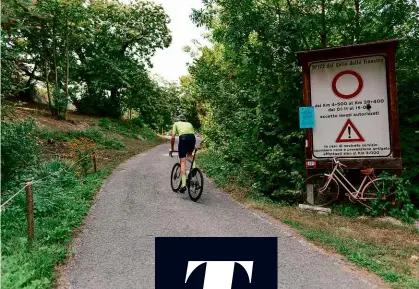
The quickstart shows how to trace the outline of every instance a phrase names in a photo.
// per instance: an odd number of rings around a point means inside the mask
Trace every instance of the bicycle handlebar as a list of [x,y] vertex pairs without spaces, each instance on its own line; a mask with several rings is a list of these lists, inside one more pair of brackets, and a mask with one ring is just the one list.
[[333,161],[338,165],[345,167],[348,167],[342,163],[335,158],[333,158]]

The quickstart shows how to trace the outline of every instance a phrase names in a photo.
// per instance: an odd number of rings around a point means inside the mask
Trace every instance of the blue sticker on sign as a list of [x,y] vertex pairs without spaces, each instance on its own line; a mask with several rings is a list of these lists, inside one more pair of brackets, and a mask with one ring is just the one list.
[[314,107],[312,106],[308,106],[310,107],[301,107],[299,108],[299,112],[300,128],[312,128],[315,126],[314,111]]

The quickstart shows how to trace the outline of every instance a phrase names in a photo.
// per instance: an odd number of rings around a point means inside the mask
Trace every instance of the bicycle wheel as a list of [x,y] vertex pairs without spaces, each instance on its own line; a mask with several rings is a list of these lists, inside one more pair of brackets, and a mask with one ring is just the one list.
[[388,180],[380,178],[378,178],[373,180],[365,186],[362,195],[360,199],[363,200],[372,200],[379,199],[379,198],[384,200],[389,197],[394,195],[395,190],[394,186],[392,182]]
[[[325,175],[321,174],[317,174],[307,178],[305,182],[300,186],[303,187],[299,190],[303,193],[303,196],[305,196],[304,201],[311,205],[321,206],[325,206],[337,199],[339,192],[339,184],[335,179],[331,179],[329,184],[325,189],[325,186],[328,181],[329,177]],[[312,198],[307,198],[308,194],[308,190],[312,188],[312,194],[313,192]]]
[[171,187],[174,192],[178,192],[181,186],[181,168],[179,163],[175,163],[172,169],[171,176]]
[[202,172],[197,168],[193,168],[188,177],[189,182],[188,187],[188,192],[190,199],[196,202],[201,196],[203,190],[204,180]]

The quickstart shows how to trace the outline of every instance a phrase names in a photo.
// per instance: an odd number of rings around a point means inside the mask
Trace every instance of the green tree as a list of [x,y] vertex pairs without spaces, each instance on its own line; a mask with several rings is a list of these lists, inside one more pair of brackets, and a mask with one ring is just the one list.
[[138,0],[125,4],[118,1],[107,1],[97,0],[86,2],[78,0],[40,0],[35,3],[21,0],[2,3],[2,29],[8,33],[2,33],[2,65],[4,76],[2,80],[3,96],[12,97],[19,93],[30,101],[36,84],[41,84],[46,87],[51,113],[65,118],[68,101],[72,100],[81,112],[91,113],[119,118],[125,108],[124,103],[129,96],[137,98],[146,96],[135,93],[132,87],[153,86],[152,81],[147,72],[147,67],[151,66],[150,59],[156,50],[167,47],[172,40],[167,25],[170,21],[161,6],[149,1]]
[[[168,47],[172,40],[167,27],[169,20],[162,7],[151,2],[135,1],[131,4],[122,4],[117,1],[93,1],[89,7],[90,25],[85,29],[89,31],[85,38],[81,38],[76,52],[81,65],[78,73],[79,77],[87,86],[87,94],[82,97],[79,106],[82,110],[84,104],[87,111],[96,109],[95,113],[103,114],[113,117],[120,117],[123,110],[123,92],[137,84],[131,81],[132,74],[137,81],[139,75],[144,75],[147,66],[151,65],[150,60],[156,49]],[[151,81],[146,78],[140,77],[144,81]]]

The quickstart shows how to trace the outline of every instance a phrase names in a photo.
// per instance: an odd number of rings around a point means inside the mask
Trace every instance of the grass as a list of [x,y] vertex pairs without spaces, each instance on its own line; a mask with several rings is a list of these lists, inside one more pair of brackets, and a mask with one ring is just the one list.
[[250,176],[243,177],[232,173],[232,169],[228,164],[220,163],[220,157],[215,154],[208,154],[204,150],[196,160],[209,177],[213,178],[216,184],[231,194],[233,198],[253,208],[264,212],[295,229],[299,234],[311,242],[331,252],[341,254],[348,261],[361,268],[365,268],[379,276],[394,288],[419,288],[419,262],[414,256],[419,256],[419,231],[414,226],[389,224],[374,218],[356,218],[358,212],[351,207],[345,208],[338,206],[339,214],[324,215],[312,212],[304,211],[292,206],[274,203],[263,195],[255,193],[251,186],[251,180]]
[[[83,218],[89,210],[91,199],[102,183],[108,172],[104,171],[86,175],[82,180],[78,179],[75,169],[60,174],[59,178],[52,177],[34,185],[35,242],[31,245],[27,241],[26,201],[24,194],[20,194],[2,213],[2,276],[1,280],[2,288],[50,288],[54,277],[54,266],[66,258],[66,248],[71,239],[71,232],[81,224]],[[57,167],[57,163],[50,163],[51,167]],[[66,166],[63,162],[58,167]]]
[[316,213],[303,211],[292,207],[279,206],[268,204],[254,204],[251,206],[265,212],[295,229],[304,237],[315,244],[344,256],[349,261],[360,267],[366,268],[378,275],[385,281],[390,283],[396,288],[419,288],[419,264],[410,258],[419,254],[419,231],[411,226],[392,225],[376,219],[363,219],[334,215],[323,215]]
[[61,131],[49,129],[50,130],[45,130],[45,129],[37,131],[37,135],[43,140],[65,141],[69,141],[80,138],[86,138],[95,141],[99,145],[103,147],[114,149],[124,149],[124,144],[120,139],[113,137],[108,136],[99,130],[94,128],[92,129],[81,130],[67,131]]
[[[55,267],[67,258],[69,241],[71,241],[73,232],[82,224],[84,216],[88,213],[92,199],[106,178],[118,164],[124,160],[165,140],[158,139],[154,133],[143,129],[143,138],[133,138],[134,134],[118,134],[118,127],[113,131],[103,130],[99,127],[92,126],[86,129],[70,130],[56,130],[40,128],[35,132],[40,139],[42,163],[28,175],[22,175],[16,180],[7,185],[8,191],[2,192],[2,203],[23,185],[22,179],[32,177],[37,180],[58,171],[58,177],[46,177],[42,182],[34,184],[35,242],[30,246],[27,239],[26,201],[24,192],[7,205],[1,216],[2,248],[2,261],[1,288],[29,288],[34,289],[51,287],[56,277]],[[97,173],[92,172],[92,165],[89,153],[87,160],[90,169],[86,173],[82,167],[84,162],[80,160],[80,151],[92,144],[99,160]],[[54,142],[48,142],[52,138]]]
[[107,118],[103,118],[99,120],[100,127],[108,131],[116,133],[136,139],[142,139],[142,140],[146,139],[151,140],[155,139],[155,133],[151,129],[144,125],[139,125],[133,121],[125,121]]

